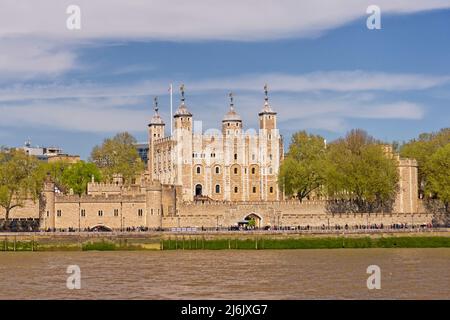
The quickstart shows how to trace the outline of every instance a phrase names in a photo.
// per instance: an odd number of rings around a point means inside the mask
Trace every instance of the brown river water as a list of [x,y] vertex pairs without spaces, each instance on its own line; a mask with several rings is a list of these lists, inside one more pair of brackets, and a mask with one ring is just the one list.
[[[0,299],[450,299],[450,249],[321,249],[317,250],[275,250],[247,251],[241,250],[193,251],[76,252],[0,252]],[[68,265],[79,265],[81,273],[81,290],[68,290],[66,285]],[[368,290],[366,283],[369,274],[365,272],[369,265],[378,265],[381,270],[381,289]]]

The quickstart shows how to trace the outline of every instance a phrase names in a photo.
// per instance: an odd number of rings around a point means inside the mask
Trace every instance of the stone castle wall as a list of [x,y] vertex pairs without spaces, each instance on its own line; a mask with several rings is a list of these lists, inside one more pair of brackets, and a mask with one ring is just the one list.
[[[181,227],[194,227],[201,228],[228,227],[233,226],[249,217],[255,217],[259,227],[272,226],[333,226],[337,224],[343,226],[347,224],[351,226],[357,225],[380,224],[388,225],[395,224],[430,224],[434,215],[421,211],[410,213],[350,213],[334,214],[326,212],[326,201],[312,201],[234,202],[212,202],[172,203],[175,207],[172,211],[152,202],[148,203],[150,195],[122,196],[82,196],[55,195],[54,202],[48,201],[53,208],[47,205],[40,224],[42,229],[54,228],[59,229],[82,229],[102,226],[116,230],[132,227],[166,228]],[[39,207],[37,203],[28,202],[24,208],[15,208],[11,213],[11,218],[22,218],[39,217]]]

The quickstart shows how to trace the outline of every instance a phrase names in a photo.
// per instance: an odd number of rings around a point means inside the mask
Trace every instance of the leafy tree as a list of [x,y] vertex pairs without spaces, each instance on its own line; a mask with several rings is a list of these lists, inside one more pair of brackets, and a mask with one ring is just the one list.
[[440,148],[429,159],[426,164],[425,172],[427,173],[427,183],[425,188],[426,192],[432,194],[432,196],[437,198],[443,202],[445,207],[446,212],[449,212],[450,196],[450,143]]
[[413,158],[417,160],[419,167],[418,174],[420,194],[424,194],[427,182],[428,174],[425,169],[428,167],[428,162],[436,151],[450,143],[450,128],[445,128],[436,133],[423,133],[419,135],[418,139],[414,139],[403,145],[400,152],[402,157]]
[[280,168],[279,178],[280,184],[284,185],[285,191],[288,195],[295,195],[301,200],[307,197],[314,191],[318,189],[323,181],[322,169],[324,164],[325,154],[325,145],[323,137],[316,135],[308,135],[305,131],[301,131],[294,134],[292,138],[288,153]]
[[40,163],[39,169],[39,173],[42,177],[43,180],[46,176],[49,176],[54,183],[61,189],[65,189],[66,186],[64,184],[62,180],[64,172],[70,165],[70,163],[63,161],[58,161],[54,162],[44,162]]
[[61,180],[64,186],[73,190],[74,193],[80,195],[86,193],[87,187],[88,182],[90,182],[93,176],[96,181],[101,181],[101,175],[100,171],[94,163],[88,163],[81,161],[74,164],[72,164],[64,170],[62,175]]
[[105,139],[102,145],[94,147],[91,153],[91,159],[101,171],[104,177],[108,180],[112,179],[113,175],[118,174],[122,175],[125,183],[130,183],[134,177],[143,171],[144,166],[135,147],[136,139],[130,134],[126,132],[118,133],[118,134],[112,138]]
[[43,183],[42,177],[39,173],[39,162],[35,157],[29,156],[21,150],[12,150],[0,152],[0,206],[5,209],[5,220],[9,219],[10,212],[14,208],[23,206],[25,201],[28,199],[36,200],[39,196],[42,189]]
[[327,165],[324,166],[326,173],[326,189],[329,196],[336,199],[346,200],[349,207],[343,208],[344,210],[359,211],[359,212],[366,211],[370,212],[381,209],[388,210],[394,199],[397,191],[398,175],[397,167],[394,159],[386,156],[384,152],[381,144],[362,130],[352,130],[344,139],[340,139],[331,144],[327,153]]

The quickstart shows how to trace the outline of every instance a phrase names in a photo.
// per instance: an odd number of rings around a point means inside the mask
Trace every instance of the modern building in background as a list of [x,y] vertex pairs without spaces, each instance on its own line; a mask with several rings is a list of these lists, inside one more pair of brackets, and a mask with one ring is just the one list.
[[41,161],[47,162],[66,161],[64,162],[75,163],[80,161],[80,156],[76,155],[71,155],[64,153],[62,149],[58,147],[52,146],[50,147],[32,146],[30,141],[26,141],[23,147],[16,148],[22,150],[27,154],[33,156],[34,156]]

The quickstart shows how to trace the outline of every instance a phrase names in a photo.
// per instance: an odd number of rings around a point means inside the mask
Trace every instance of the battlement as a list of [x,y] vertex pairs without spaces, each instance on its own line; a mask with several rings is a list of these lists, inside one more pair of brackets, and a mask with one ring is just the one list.
[[89,182],[87,185],[87,193],[89,194],[102,193],[118,193],[118,194],[122,192],[122,185],[117,183],[113,183],[95,182]]
[[404,158],[399,158],[399,162],[398,166],[401,167],[418,167],[418,164],[416,159]]
[[126,202],[130,203],[139,202],[146,202],[146,194],[126,195],[110,195],[106,194],[98,195],[84,195],[80,196],[76,195],[71,195],[55,194],[55,203],[94,203],[117,202]]
[[170,136],[168,137],[166,137],[154,140],[154,144],[162,144],[170,142],[174,142],[173,138]]

